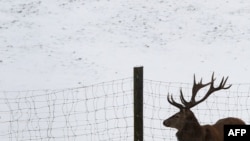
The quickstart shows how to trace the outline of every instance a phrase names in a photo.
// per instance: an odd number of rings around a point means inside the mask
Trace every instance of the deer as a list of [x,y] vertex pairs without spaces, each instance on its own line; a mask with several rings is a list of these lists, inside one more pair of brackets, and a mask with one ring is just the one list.
[[[215,124],[211,125],[200,125],[199,121],[191,110],[191,108],[192,108],[204,101],[212,94],[217,91],[229,89],[232,85],[225,86],[228,79],[228,77],[227,76],[225,80],[223,76],[219,86],[215,87],[214,84],[215,80],[214,76],[214,72],[212,75],[211,81],[205,84],[202,83],[202,77],[200,81],[201,82],[196,83],[196,79],[194,74],[193,88],[192,86],[192,93],[190,101],[185,100],[181,87],[180,90],[180,102],[178,103],[174,100],[173,96],[168,93],[167,97],[167,101],[172,105],[178,108],[180,111],[175,114],[162,122],[164,126],[177,129],[176,138],[177,136],[178,141],[223,141],[224,139],[224,125],[244,125],[245,123],[244,121],[238,118],[233,117],[229,117],[218,120]],[[200,100],[196,100],[196,98],[198,91],[206,86],[210,86],[205,94]]]

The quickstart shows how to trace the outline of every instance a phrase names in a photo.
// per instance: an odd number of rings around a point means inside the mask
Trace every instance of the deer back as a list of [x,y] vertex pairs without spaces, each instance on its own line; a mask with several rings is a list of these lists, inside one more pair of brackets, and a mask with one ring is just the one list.
[[222,139],[223,141],[224,139],[224,125],[245,125],[245,122],[238,118],[228,117],[229,118],[224,118],[217,121],[213,126],[218,132]]
[[[191,110],[192,107],[194,107],[204,101],[212,94],[217,91],[228,89],[233,85],[230,85],[226,86],[226,83],[228,79],[228,77],[224,78],[224,76],[218,86],[213,85],[215,80],[214,76],[214,72],[212,75],[211,81],[205,84],[202,83],[202,79],[197,84],[196,82],[195,75],[194,77],[194,81],[192,91],[192,95],[190,101],[187,101],[184,97],[182,90],[180,88],[180,101],[181,103],[176,102],[173,97],[174,96],[168,94],[167,99],[168,102],[172,105],[180,109],[180,112],[177,113],[165,120],[163,123],[166,127],[176,128],[178,131],[176,134],[178,141],[223,141],[224,133],[223,134],[224,129],[223,129],[225,124],[243,124],[245,123],[241,120],[236,118],[228,118],[222,119],[218,121],[213,125],[207,125],[201,126],[195,116]],[[207,91],[203,97],[199,100],[196,99],[196,98],[198,91],[206,86],[210,86],[209,87]]]

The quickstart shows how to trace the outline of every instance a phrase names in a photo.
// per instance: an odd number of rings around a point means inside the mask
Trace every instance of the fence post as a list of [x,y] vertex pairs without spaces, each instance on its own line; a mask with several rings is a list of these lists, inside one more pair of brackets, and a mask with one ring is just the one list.
[[143,141],[143,67],[135,67],[134,70],[134,141]]

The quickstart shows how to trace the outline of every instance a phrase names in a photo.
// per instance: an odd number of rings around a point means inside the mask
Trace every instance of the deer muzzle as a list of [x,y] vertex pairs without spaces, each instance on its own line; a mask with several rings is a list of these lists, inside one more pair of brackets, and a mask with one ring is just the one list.
[[167,127],[170,127],[170,125],[168,121],[169,120],[164,120],[163,125]]

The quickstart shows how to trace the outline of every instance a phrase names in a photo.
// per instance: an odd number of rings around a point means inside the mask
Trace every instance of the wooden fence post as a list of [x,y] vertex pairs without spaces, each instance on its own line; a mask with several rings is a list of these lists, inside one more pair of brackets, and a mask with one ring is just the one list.
[[134,70],[134,141],[143,141],[143,67],[135,67]]

